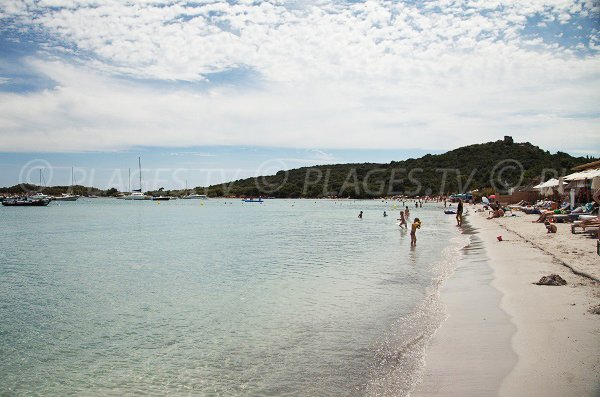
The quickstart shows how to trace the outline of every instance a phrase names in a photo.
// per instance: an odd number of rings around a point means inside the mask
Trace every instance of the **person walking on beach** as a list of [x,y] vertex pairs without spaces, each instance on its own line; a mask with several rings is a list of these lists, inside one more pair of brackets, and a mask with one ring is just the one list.
[[364,218],[363,217],[363,211],[360,211],[358,217],[360,219]]
[[462,199],[459,198],[458,201],[458,205],[456,214],[457,226],[462,226],[462,222],[463,216],[462,217],[463,211],[463,203]]
[[411,227],[411,233],[410,231],[411,239],[411,246],[416,246],[417,241],[416,236],[416,230],[420,228],[421,227],[421,223],[419,219],[420,218],[415,218],[414,222]]

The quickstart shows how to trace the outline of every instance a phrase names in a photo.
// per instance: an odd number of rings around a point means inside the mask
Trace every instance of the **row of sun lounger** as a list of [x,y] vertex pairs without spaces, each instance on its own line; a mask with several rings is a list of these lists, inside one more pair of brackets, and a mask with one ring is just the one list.
[[597,209],[594,205],[594,203],[588,203],[569,211],[570,203],[564,203],[558,208],[552,208],[554,204],[550,201],[540,201],[532,205],[529,205],[523,201],[516,204],[507,206],[510,210],[518,210],[528,214],[539,214],[546,211],[554,211],[556,215],[567,215],[570,221],[576,220],[583,215],[591,215],[597,212]]

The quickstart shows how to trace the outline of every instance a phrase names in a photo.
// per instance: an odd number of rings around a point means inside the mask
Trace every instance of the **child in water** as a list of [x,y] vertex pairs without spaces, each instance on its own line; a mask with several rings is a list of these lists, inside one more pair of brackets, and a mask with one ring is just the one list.
[[419,219],[420,218],[415,218],[414,222],[411,227],[411,234],[410,232],[411,238],[411,246],[416,246],[417,239],[416,238],[416,230],[420,228],[421,227],[421,223]]
[[363,215],[363,211],[360,211],[359,215],[358,216],[359,219],[362,219]]
[[409,214],[410,216],[410,212],[408,206],[406,206],[406,208],[404,212],[405,217],[408,221],[410,219]]
[[404,213],[403,211],[400,211],[400,216],[399,220],[400,220],[399,226],[402,227],[407,228],[407,223],[405,218]]

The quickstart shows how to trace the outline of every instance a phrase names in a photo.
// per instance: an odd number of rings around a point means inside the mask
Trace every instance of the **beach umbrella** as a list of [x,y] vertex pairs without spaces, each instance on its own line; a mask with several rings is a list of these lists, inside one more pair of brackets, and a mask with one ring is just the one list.
[[567,181],[575,181],[584,180],[588,179],[591,180],[596,177],[600,176],[600,168],[596,169],[591,169],[583,171],[570,174],[563,178]]
[[558,193],[562,195],[564,194],[564,184],[563,177],[560,177],[558,181]]
[[496,195],[494,194],[492,195],[491,196],[490,194],[489,199],[495,199],[496,197]]

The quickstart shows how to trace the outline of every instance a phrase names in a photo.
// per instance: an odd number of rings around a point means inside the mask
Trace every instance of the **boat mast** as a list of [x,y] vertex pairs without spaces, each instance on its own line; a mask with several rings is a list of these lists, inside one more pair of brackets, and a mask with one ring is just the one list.
[[128,172],[128,189],[131,194],[131,171],[129,167]]
[[139,169],[139,182],[140,192],[142,192],[142,182],[141,165],[141,159],[142,158],[138,157]]

